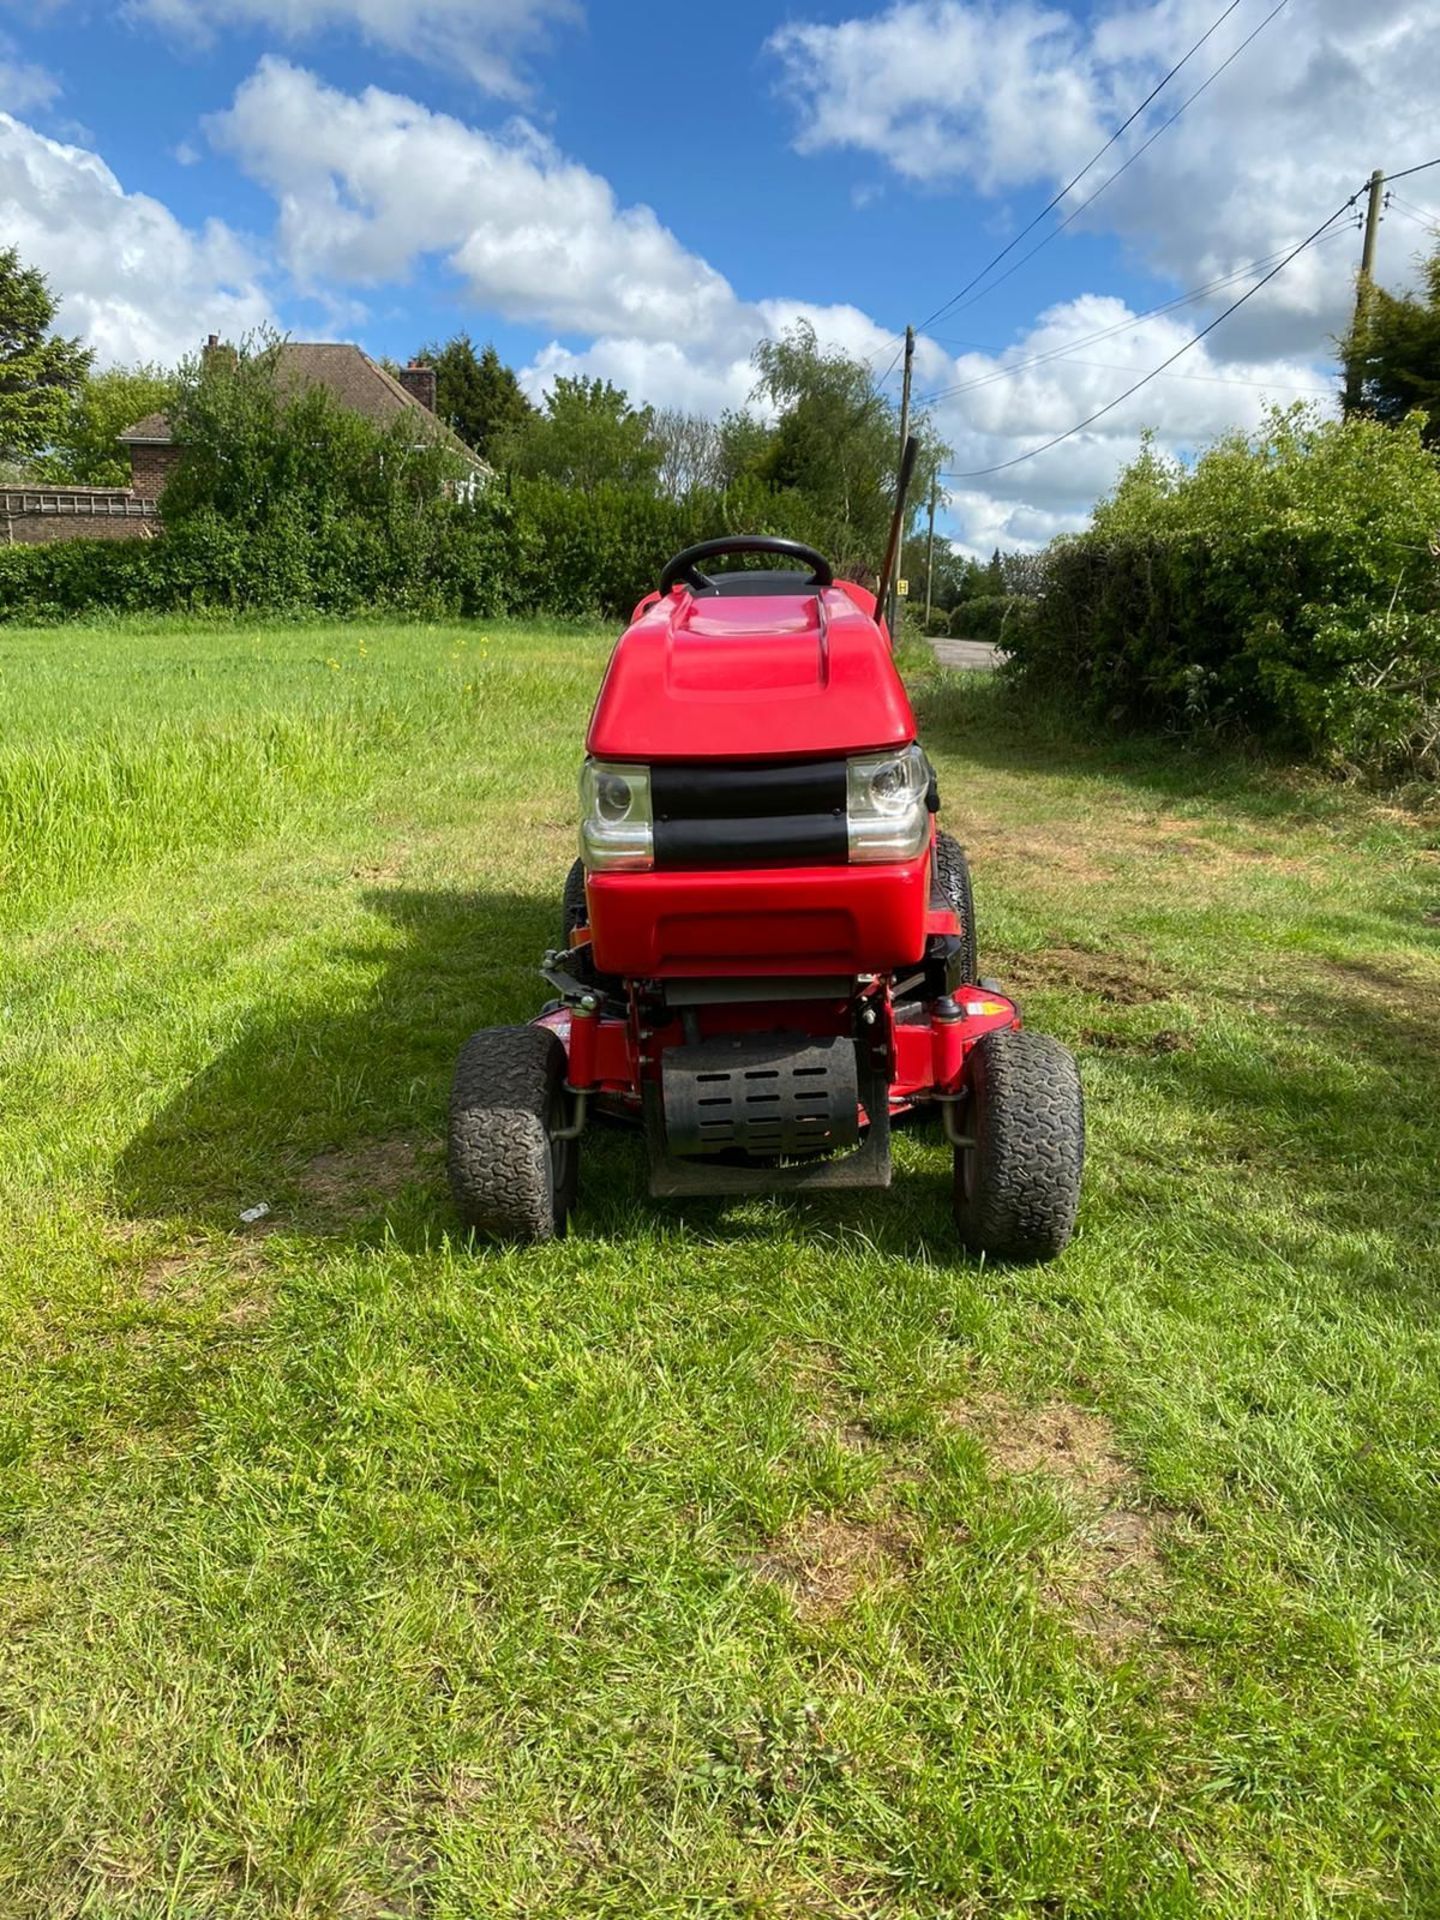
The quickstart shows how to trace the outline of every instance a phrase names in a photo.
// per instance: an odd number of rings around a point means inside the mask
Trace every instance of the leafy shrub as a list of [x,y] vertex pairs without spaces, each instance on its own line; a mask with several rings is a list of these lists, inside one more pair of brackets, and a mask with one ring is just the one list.
[[468,502],[434,499],[376,512],[317,512],[303,501],[291,501],[250,524],[196,503],[162,536],[152,540],[78,541],[0,550],[0,621],[52,621],[95,611],[266,611],[344,615],[372,609],[487,618],[526,612],[623,618],[654,584],[670,555],[687,545],[736,529],[814,540],[813,516],[797,496],[772,494],[757,483],[673,501],[636,489],[570,490],[550,481],[493,481]]
[[989,593],[976,595],[957,606],[951,617],[951,632],[956,637],[981,641],[1008,648],[1016,621],[1024,616],[1031,604],[1028,597],[1010,593]]
[[1338,758],[1377,772],[1440,771],[1440,573],[1431,547],[1440,524],[1440,466],[1423,445],[1419,415],[1395,429],[1364,421],[1336,422],[1297,409],[1272,415],[1256,441],[1237,434],[1220,441],[1188,471],[1145,451],[1095,513],[1092,531],[1050,548],[1035,601],[1006,629],[1020,676],[1082,700],[1113,723],[1243,731],[1311,756]]

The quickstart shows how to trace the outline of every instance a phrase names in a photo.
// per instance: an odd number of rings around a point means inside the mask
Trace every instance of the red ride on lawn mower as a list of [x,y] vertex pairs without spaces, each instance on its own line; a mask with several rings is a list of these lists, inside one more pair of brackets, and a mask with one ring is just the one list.
[[[562,1232],[575,1195],[580,1134],[596,1110],[642,1125],[657,1197],[889,1186],[892,1118],[936,1107],[954,1151],[954,1219],[965,1246],[994,1256],[1035,1261],[1058,1254],[1072,1233],[1083,1159],[1082,1095],[1073,1057],[1055,1041],[1024,1029],[1014,1002],[977,974],[969,874],[959,845],[935,826],[939,797],[873,596],[835,577],[820,553],[786,540],[737,536],[690,548],[672,560],[613,652],[591,720],[581,781],[581,853],[564,890],[566,948],[546,955],[542,971],[557,997],[532,1025],[477,1032],[460,1054],[451,1105],[448,1162],[455,1199],[467,1224],[505,1239],[538,1242]],[[801,562],[808,571],[705,573],[701,565],[718,554],[759,551]]]

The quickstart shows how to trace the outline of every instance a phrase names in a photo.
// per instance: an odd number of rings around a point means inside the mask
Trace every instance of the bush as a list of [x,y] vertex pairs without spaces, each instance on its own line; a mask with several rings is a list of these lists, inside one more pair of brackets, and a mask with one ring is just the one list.
[[815,537],[803,504],[793,495],[773,495],[757,484],[670,501],[641,490],[602,488],[583,493],[546,481],[505,483],[496,479],[469,501],[394,502],[380,512],[314,512],[298,501],[248,526],[208,506],[196,505],[159,539],[74,542],[0,550],[0,621],[52,621],[93,612],[253,611],[347,615],[369,609],[488,618],[517,613],[626,617],[676,550],[733,530]]
[[1031,605],[1028,597],[1010,593],[978,594],[958,605],[951,616],[950,631],[954,637],[983,641],[995,646],[1010,647],[1016,622],[1024,617]]
[[1081,700],[1112,723],[1242,731],[1303,754],[1338,759],[1381,773],[1440,772],[1440,574],[1431,545],[1440,522],[1440,467],[1423,446],[1419,416],[1395,429],[1364,421],[1324,422],[1299,409],[1272,416],[1257,442],[1233,435],[1208,451],[1189,472],[1161,461],[1148,448],[1095,513],[1093,531],[1051,547],[1034,601],[1006,624],[1006,641],[1024,680]]

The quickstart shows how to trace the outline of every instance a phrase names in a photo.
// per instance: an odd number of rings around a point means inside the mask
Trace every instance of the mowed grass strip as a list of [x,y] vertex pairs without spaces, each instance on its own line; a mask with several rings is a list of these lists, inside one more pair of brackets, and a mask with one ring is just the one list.
[[990,1270],[956,1253],[939,1134],[904,1132],[890,1194],[677,1207],[648,1200],[640,1142],[612,1130],[588,1136],[573,1236],[538,1254],[468,1246],[445,1197],[439,1138],[452,1055],[474,1026],[530,1016],[574,838],[574,768],[609,636],[577,628],[164,626],[0,634],[0,1206],[0,1914],[30,1916],[1426,1915],[1440,1910],[1437,1333],[1440,835],[1435,818],[1259,768],[1101,742],[1008,711],[987,679],[917,672],[914,690],[951,827],[973,852],[984,967],[1015,983],[1030,1021],[1077,1048],[1088,1088],[1091,1161],[1079,1239],[1052,1268]]

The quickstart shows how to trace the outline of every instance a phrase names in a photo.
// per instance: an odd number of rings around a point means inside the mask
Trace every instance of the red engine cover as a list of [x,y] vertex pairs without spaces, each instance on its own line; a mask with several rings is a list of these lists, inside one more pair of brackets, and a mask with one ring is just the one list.
[[634,622],[617,644],[599,693],[587,737],[589,754],[615,760],[837,756],[908,743],[916,737],[913,715],[884,634],[870,614],[872,596],[847,584],[801,595],[695,598],[685,589],[641,605]]

